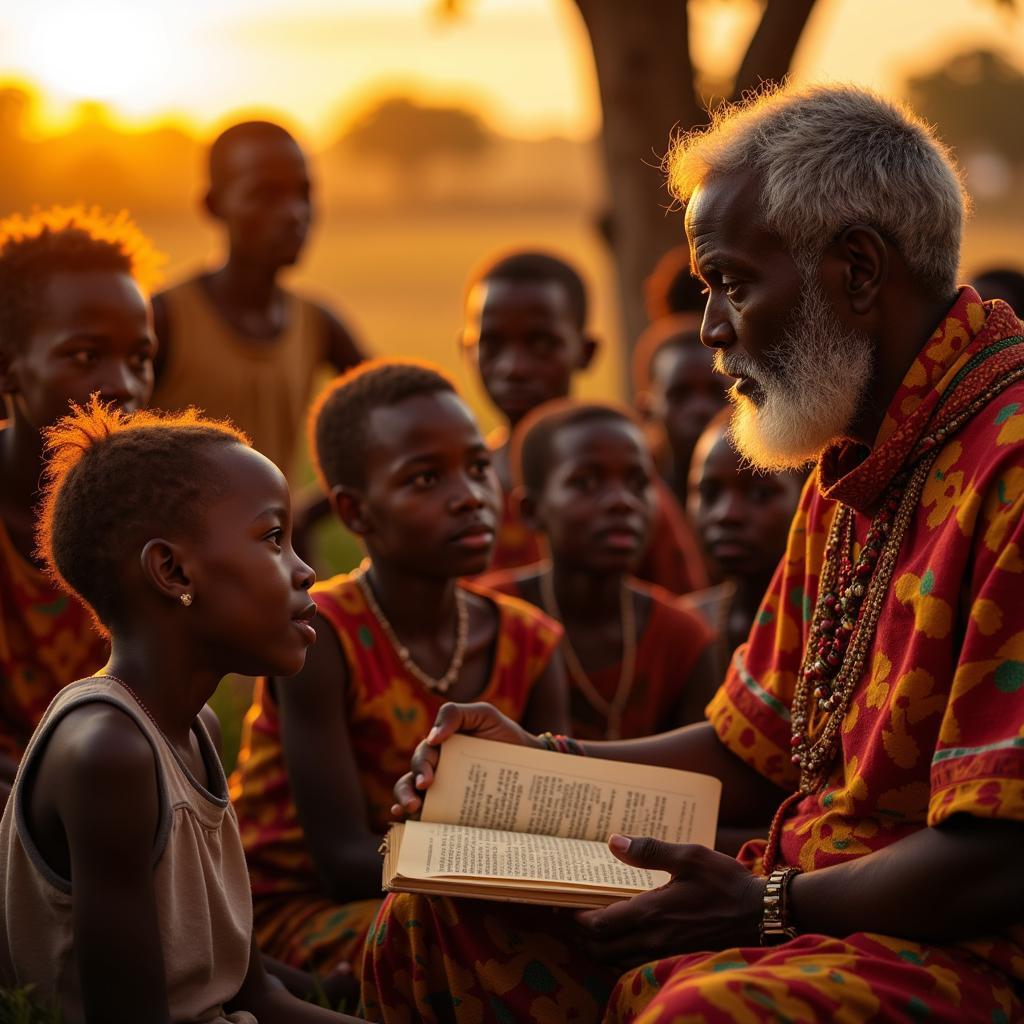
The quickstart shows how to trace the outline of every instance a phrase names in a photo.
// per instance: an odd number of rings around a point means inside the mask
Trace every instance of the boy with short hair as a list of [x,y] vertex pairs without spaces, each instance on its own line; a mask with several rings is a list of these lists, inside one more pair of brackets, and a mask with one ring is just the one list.
[[713,353],[700,342],[700,316],[694,313],[678,313],[656,320],[640,335],[633,356],[634,404],[653,429],[652,445],[664,476],[684,511],[688,500],[688,482],[692,455],[699,436],[714,416],[727,405],[728,378],[713,370]]
[[245,721],[241,756],[231,787],[253,885],[256,939],[265,951],[295,967],[326,971],[343,959],[356,963],[381,896],[380,841],[391,818],[391,786],[422,734],[449,699],[490,703],[534,730],[566,731],[568,695],[556,652],[562,629],[535,607],[465,580],[485,569],[498,522],[500,495],[489,453],[474,418],[448,378],[434,367],[413,361],[377,360],[362,364],[326,387],[310,413],[310,432],[319,478],[339,519],[363,542],[370,560],[354,572],[339,575],[314,587],[316,641],[301,672],[293,678],[260,680]]
[[15,768],[34,729],[50,701],[64,684],[97,670],[107,658],[107,644],[94,628],[89,612],[52,582],[37,559],[34,536],[35,508],[43,462],[41,431],[69,412],[69,401],[84,406],[92,393],[128,412],[147,406],[151,394],[156,346],[145,290],[153,280],[157,254],[125,214],[111,219],[94,210],[57,207],[28,217],[14,216],[0,223],[0,392],[6,401],[7,419],[0,429],[0,806],[6,799]]
[[720,679],[712,670],[713,631],[666,590],[636,580],[631,574],[648,538],[654,516],[657,473],[639,423],[628,410],[607,404],[559,400],[539,407],[519,425],[513,438],[514,498],[519,500],[524,520],[546,538],[551,564],[491,573],[480,581],[491,588],[528,600],[562,623],[566,632],[560,647],[570,691],[571,735],[578,739],[627,739],[650,735],[699,720]]
[[[545,402],[568,397],[574,376],[589,367],[599,343],[587,330],[587,293],[579,273],[564,260],[544,252],[518,251],[489,260],[474,271],[467,284],[462,342],[466,351],[472,353],[485,390],[507,423],[490,437],[495,468],[505,493],[502,523],[490,566],[494,569],[513,568],[540,561],[544,556],[539,537],[524,523],[509,495],[512,483],[509,459],[509,434],[528,413]],[[637,575],[678,594],[706,586],[707,577],[698,544],[667,488],[659,484],[650,546],[637,569]]]
[[326,363],[342,371],[363,357],[349,330],[327,309],[284,288],[279,280],[282,271],[298,262],[312,219],[311,182],[305,157],[297,141],[282,127],[266,121],[249,121],[231,126],[214,141],[209,154],[209,185],[204,208],[226,233],[228,256],[221,268],[194,276],[153,297],[154,321],[160,343],[153,405],[174,410],[194,403],[211,416],[230,418],[253,439],[254,446],[290,475],[316,372]]

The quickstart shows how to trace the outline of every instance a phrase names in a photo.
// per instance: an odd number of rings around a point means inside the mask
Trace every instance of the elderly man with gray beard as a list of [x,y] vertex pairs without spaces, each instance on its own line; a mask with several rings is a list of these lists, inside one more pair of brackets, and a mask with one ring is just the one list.
[[[1024,327],[1007,305],[955,286],[966,199],[951,157],[913,114],[872,93],[847,86],[776,90],[719,113],[706,131],[680,139],[667,161],[672,186],[684,209],[693,268],[709,289],[701,336],[734,383],[734,443],[753,464],[771,469],[816,462],[792,526],[788,546],[746,645],[739,649],[703,723],[648,739],[580,744],[588,755],[711,773],[723,781],[721,825],[732,829],[771,820],[768,841],[749,841],[736,859],[704,848],[615,835],[608,845],[627,864],[670,871],[669,884],[610,907],[578,914],[404,895],[388,897],[367,950],[363,978],[367,1015],[384,1021],[699,1021],[1024,1020],[1024,619],[1018,595],[1024,580]],[[396,814],[416,813],[445,738],[458,731],[536,747],[542,743],[485,705],[446,705],[396,790]]]

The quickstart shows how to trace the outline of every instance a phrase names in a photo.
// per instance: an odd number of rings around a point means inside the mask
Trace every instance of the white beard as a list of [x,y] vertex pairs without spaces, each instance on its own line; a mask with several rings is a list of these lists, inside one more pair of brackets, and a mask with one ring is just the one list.
[[846,330],[838,320],[820,284],[815,281],[804,285],[801,299],[785,332],[764,361],[755,361],[743,352],[715,350],[715,366],[718,371],[756,381],[756,397],[738,394],[733,387],[728,394],[735,407],[729,431],[738,451],[754,466],[770,472],[798,468],[815,460],[829,443],[844,436],[860,408],[872,375],[874,360],[871,339],[862,332]]

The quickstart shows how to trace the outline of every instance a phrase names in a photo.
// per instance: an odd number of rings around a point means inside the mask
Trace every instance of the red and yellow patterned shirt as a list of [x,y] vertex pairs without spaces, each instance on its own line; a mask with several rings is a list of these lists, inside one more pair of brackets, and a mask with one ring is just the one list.
[[[958,813],[1024,821],[1024,618],[1018,602],[1024,571],[1024,381],[1018,379],[1001,390],[943,443],[903,543],[866,665],[842,726],[840,751],[822,788],[791,805],[781,830],[778,861],[812,870],[866,855]],[[781,787],[795,791],[798,771],[790,762],[791,703],[817,597],[827,533],[840,501],[854,509],[856,542],[863,541],[876,504],[921,437],[935,430],[940,396],[948,408],[963,409],[1024,367],[1024,345],[1012,341],[1024,327],[1005,303],[983,303],[968,287],[915,359],[889,408],[873,448],[840,443],[826,452],[804,491],[784,556],[747,641],[736,653],[726,680],[706,711],[724,744]],[[1017,977],[1024,980],[1024,946],[1003,940],[971,946]]]
[[4,527],[0,522],[0,753],[18,762],[34,730],[55,695],[67,683],[92,675],[106,662],[109,644],[95,628],[91,614],[83,605],[55,586],[51,580],[16,551]]
[[[349,675],[346,692],[350,740],[366,799],[370,827],[382,835],[389,824],[393,785],[406,770],[416,745],[425,736],[446,699],[426,689],[402,664],[351,575],[341,575],[315,586],[311,593],[321,616],[333,627],[342,648]],[[289,787],[277,707],[265,679],[259,681],[243,726],[242,748],[231,786],[255,895],[316,889],[318,884]],[[514,720],[522,719],[534,684],[546,668],[561,638],[561,627],[531,605],[463,581],[460,585],[494,602],[500,615],[491,677],[477,700],[488,701]]]

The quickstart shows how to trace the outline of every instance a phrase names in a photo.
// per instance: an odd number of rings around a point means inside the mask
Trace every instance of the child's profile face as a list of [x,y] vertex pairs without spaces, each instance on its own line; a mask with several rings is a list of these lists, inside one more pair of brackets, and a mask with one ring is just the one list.
[[742,465],[741,458],[729,443],[724,429],[704,435],[695,452],[689,487],[689,510],[705,549],[728,577],[741,575],[766,576],[772,573],[785,551],[790,523],[795,513],[802,487],[799,476],[793,472],[762,473]]
[[371,412],[367,432],[369,437],[364,464],[365,486],[362,491],[366,514],[365,531],[359,529],[372,559],[430,577],[445,578],[478,574],[486,569],[496,534],[501,505],[500,490],[487,449],[472,413],[461,399],[450,391],[415,396]]
[[587,366],[591,356],[590,348],[577,323],[564,287],[555,281],[509,281],[497,279],[482,281],[472,289],[467,300],[463,338],[466,348],[475,352],[481,380],[491,400],[511,424],[515,424],[534,408],[548,401],[569,395],[573,375]]
[[286,138],[240,140],[229,155],[228,179],[213,199],[214,212],[226,225],[233,255],[267,266],[285,266],[294,264],[302,252],[312,219],[312,188],[305,157],[297,144]]
[[22,340],[4,377],[17,416],[39,431],[68,413],[70,400],[84,406],[92,393],[98,392],[101,398],[130,412],[148,405],[153,387],[153,359],[157,347],[147,301],[130,275],[112,271],[62,271],[51,274],[43,287],[38,314],[27,337]]
[[553,559],[578,568],[599,573],[629,572],[641,559],[649,539],[655,508],[654,476],[656,471],[640,429],[629,422],[609,419],[567,425],[557,430],[550,439],[549,473],[534,508],[539,528],[546,534]]
[[213,459],[222,490],[205,511],[198,537],[186,543],[183,567],[188,577],[194,603],[180,614],[187,615],[195,637],[207,644],[216,663],[226,670],[250,675],[293,675],[303,667],[308,646],[316,639],[311,623],[315,610],[307,592],[316,575],[295,553],[291,541],[291,504],[287,482],[274,464],[256,451],[238,443],[213,447],[207,457]]
[[726,405],[729,380],[713,370],[713,353],[696,341],[686,346],[669,345],[657,352],[651,364],[650,410],[653,417],[662,425],[674,456],[684,473],[688,471],[690,458],[698,438],[715,414]]

